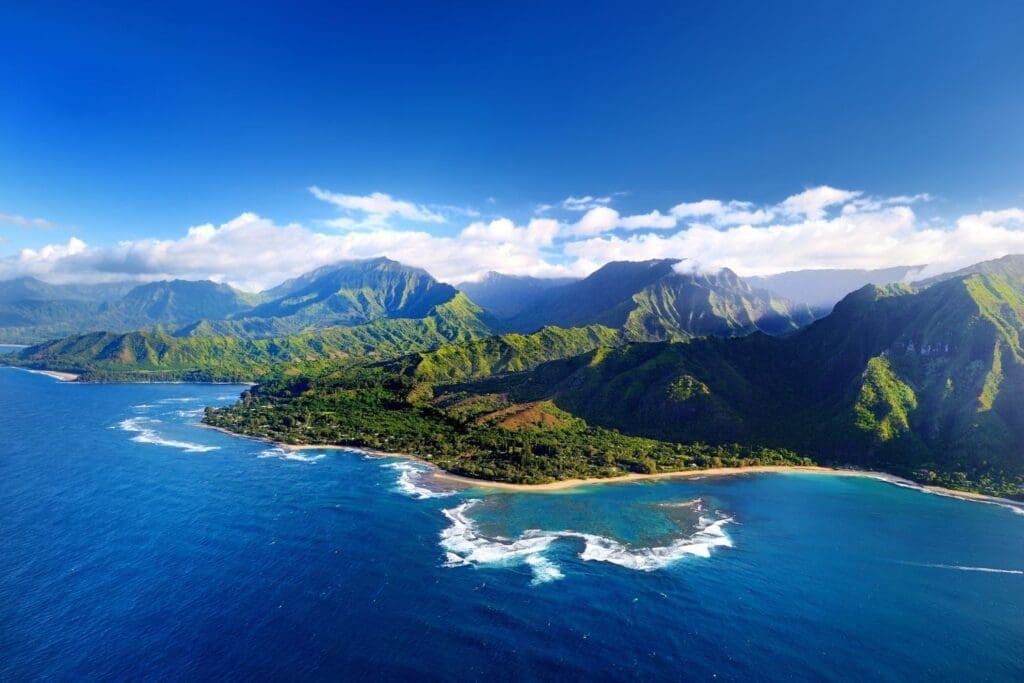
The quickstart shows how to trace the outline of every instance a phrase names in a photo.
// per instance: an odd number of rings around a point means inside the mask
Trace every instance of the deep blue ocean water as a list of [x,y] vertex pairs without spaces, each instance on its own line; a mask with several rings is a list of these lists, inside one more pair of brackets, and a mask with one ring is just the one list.
[[439,496],[437,484],[407,463],[340,450],[285,454],[267,445],[194,426],[203,405],[230,403],[241,387],[198,385],[76,385],[17,370],[0,370],[0,679],[514,679],[934,679],[1024,680],[1024,516],[1000,507],[945,498],[866,479],[790,474],[594,486],[565,493],[487,494],[472,490]]

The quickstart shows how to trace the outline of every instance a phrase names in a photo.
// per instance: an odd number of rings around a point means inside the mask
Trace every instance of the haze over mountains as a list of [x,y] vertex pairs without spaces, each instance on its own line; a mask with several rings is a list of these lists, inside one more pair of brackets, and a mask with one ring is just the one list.
[[911,282],[918,278],[914,277],[923,270],[923,266],[902,266],[891,268],[869,270],[847,269],[830,269],[790,271],[768,276],[753,276],[745,278],[751,286],[766,289],[780,297],[803,303],[817,311],[826,313],[840,300],[849,293],[869,284],[880,286],[902,282]]
[[[425,271],[380,258],[322,267],[263,292],[247,293],[214,282],[177,280],[144,284],[54,285],[29,277],[0,282],[0,342],[31,343],[89,331],[124,332],[156,327],[177,335],[268,337],[293,335],[327,327],[361,325],[382,319],[421,318],[462,290],[491,316],[494,330],[532,331],[545,325],[605,324],[612,327],[631,326],[637,338],[676,339],[707,334],[738,333],[758,329],[779,334],[808,323],[811,316],[824,314],[845,294],[868,283],[883,284],[908,280],[918,268],[908,267],[869,271],[837,270],[791,272],[767,277],[740,278],[727,270],[711,273],[687,272],[685,262],[672,259],[611,263],[582,280],[566,278],[548,279],[490,273],[478,282],[463,282],[456,287],[436,281]],[[682,301],[689,297],[704,298],[704,302]],[[714,311],[699,311],[702,305]]]
[[[0,340],[32,342],[87,331],[123,332],[157,327],[174,336],[235,336],[257,338],[302,334],[329,327],[351,327],[383,320],[426,318],[436,307],[452,301],[460,290],[434,279],[425,271],[380,258],[323,267],[258,294],[244,293],[222,284],[176,280],[132,286],[122,284],[78,288],[72,285],[52,285],[26,278],[0,284]],[[591,324],[631,328],[636,338],[677,339],[708,334],[746,333],[756,328],[774,332],[790,331],[809,321],[808,308],[753,289],[729,271],[707,276],[675,271],[678,260],[610,263],[583,280],[546,280],[495,275],[480,283],[468,283],[462,288],[483,297],[489,327],[496,331],[533,331],[547,325],[573,326]]]

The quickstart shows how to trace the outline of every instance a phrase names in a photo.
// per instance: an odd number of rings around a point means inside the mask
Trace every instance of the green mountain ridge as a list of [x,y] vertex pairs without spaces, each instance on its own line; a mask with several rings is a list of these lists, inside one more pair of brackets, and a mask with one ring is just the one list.
[[252,307],[258,300],[258,296],[241,292],[226,285],[207,281],[162,281],[139,285],[122,283],[107,285],[53,285],[29,278],[0,283],[0,341],[35,341],[88,331],[127,331],[158,326],[176,327],[203,317],[226,317]]
[[165,380],[216,381],[248,381],[267,375],[276,365],[292,363],[361,357],[369,361],[401,355],[417,349],[430,349],[449,343],[473,340],[489,335],[491,331],[483,319],[484,311],[459,292],[449,301],[433,308],[425,318],[380,320],[365,325],[329,328],[303,334],[277,338],[248,338],[229,336],[203,336],[181,337],[157,330],[126,333],[91,333],[45,343],[26,349],[7,361],[24,366],[68,371],[82,374],[85,381]]
[[777,334],[791,332],[814,319],[810,310],[754,289],[727,268],[716,273],[678,272],[679,259],[660,259],[641,262],[611,262],[585,279],[548,290],[539,295],[534,305],[506,322],[506,327],[512,331],[527,332],[549,325],[572,327],[595,324],[625,329],[632,339],[652,341],[680,341],[706,335],[727,336],[747,334],[759,330]]
[[[386,448],[390,437],[421,454],[448,450],[414,435],[447,429],[467,450],[463,460],[444,459],[442,465],[483,476],[530,481],[582,473],[607,477],[617,471],[654,471],[692,465],[798,459],[794,452],[820,462],[883,469],[929,483],[1014,496],[1024,495],[1024,350],[1024,278],[1016,274],[1020,259],[995,267],[988,263],[917,290],[907,285],[867,286],[845,297],[828,316],[784,338],[759,332],[741,337],[705,337],[682,343],[627,343],[626,331],[592,327],[589,336],[573,337],[577,330],[541,331],[556,336],[567,358],[546,360],[557,343],[536,336],[492,338],[405,357],[362,369],[337,367],[259,388],[260,403],[242,404],[209,417],[217,424],[248,433],[298,442],[347,442]],[[294,421],[298,405],[330,407],[343,398],[349,408],[358,409],[361,393],[335,393],[357,376],[371,395],[389,397],[377,408],[388,413],[383,426],[367,413],[365,426],[349,421],[341,432],[333,416]],[[647,439],[638,459],[624,454],[622,437]],[[535,444],[540,443],[557,464],[536,462]],[[593,449],[600,447],[618,453],[606,467]],[[591,344],[595,347],[579,355],[568,355]]]

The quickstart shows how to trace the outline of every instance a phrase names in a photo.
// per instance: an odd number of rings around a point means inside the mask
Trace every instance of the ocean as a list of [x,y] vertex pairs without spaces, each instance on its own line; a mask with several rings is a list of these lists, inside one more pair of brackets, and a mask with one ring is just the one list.
[[188,384],[77,385],[10,368],[0,371],[0,679],[112,679],[449,680],[453,679],[1000,680],[1024,680],[1024,516],[1006,508],[943,497],[868,479],[799,474],[771,474],[599,485],[548,494],[448,490],[413,462],[337,450],[290,452],[197,426],[203,406],[230,404],[244,387]]

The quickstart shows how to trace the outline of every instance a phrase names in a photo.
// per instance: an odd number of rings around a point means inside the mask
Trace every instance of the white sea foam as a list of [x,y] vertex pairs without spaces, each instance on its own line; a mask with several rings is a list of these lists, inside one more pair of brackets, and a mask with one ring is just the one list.
[[558,566],[543,554],[557,539],[576,539],[584,541],[584,548],[580,555],[582,560],[605,562],[640,571],[652,571],[666,567],[687,556],[709,558],[714,548],[733,546],[723,527],[731,522],[731,518],[710,519],[702,518],[694,534],[665,546],[633,548],[603,536],[572,531],[557,531],[527,530],[517,540],[498,537],[490,538],[481,534],[466,512],[480,500],[472,499],[456,507],[442,511],[452,524],[441,533],[441,546],[446,552],[446,566],[484,565],[499,566],[526,564],[534,571],[533,583],[537,584],[559,579],[564,576]]
[[453,495],[455,491],[438,491],[429,489],[419,484],[424,470],[409,462],[402,461],[388,463],[386,467],[398,471],[399,475],[397,483],[397,490],[413,498],[424,499],[445,497]]
[[1024,570],[995,568],[987,567],[958,565],[936,564],[912,563],[918,566],[962,571],[991,573],[1020,575],[1024,575]]
[[530,566],[534,576],[531,582],[532,585],[537,585],[564,578],[564,574],[560,570],[557,565],[540,554],[527,555],[524,562]]
[[262,458],[276,458],[284,460],[311,463],[316,462],[326,457],[327,454],[322,452],[314,454],[301,451],[295,451],[277,447],[274,447],[261,452],[257,457]]
[[144,404],[139,404],[132,406],[133,409],[140,410],[145,410],[150,409],[155,407],[155,404],[150,404],[142,403]]
[[631,569],[642,571],[652,571],[664,568],[688,556],[710,558],[713,548],[722,547],[732,547],[732,542],[724,530],[724,526],[733,520],[730,518],[723,518],[703,524],[693,536],[681,538],[666,546],[643,548],[631,548],[611,539],[599,536],[572,533],[566,534],[586,539],[586,545],[580,556],[585,560],[607,562]]
[[972,498],[958,495],[954,492],[948,492],[930,489],[922,485],[916,484],[912,482],[908,482],[890,479],[884,479],[883,481],[899,487],[915,490],[919,492],[942,497],[951,498],[965,502],[978,503],[998,506],[1009,510],[1020,515],[1024,515],[1024,504],[1000,500],[998,499]]
[[174,413],[179,417],[184,418],[193,417],[197,417],[204,414],[205,408],[196,408],[198,409],[186,410],[178,410]]
[[158,420],[150,418],[137,417],[124,420],[117,425],[124,431],[137,434],[131,440],[135,442],[177,448],[189,452],[206,452],[219,449],[219,447],[193,443],[165,438],[158,433],[152,426],[161,422]]
[[533,583],[538,584],[562,578],[562,573],[555,564],[546,558],[542,554],[557,537],[549,534],[526,532],[521,539],[514,541],[502,538],[487,538],[477,532],[475,523],[465,514],[468,509],[478,503],[480,499],[472,499],[456,507],[442,511],[452,524],[441,533],[441,546],[446,550],[447,566],[483,565],[508,566],[526,563],[533,570]]
[[177,403],[185,403],[194,402],[200,400],[199,398],[195,397],[183,397],[179,398],[164,398],[156,402],[162,404]]

